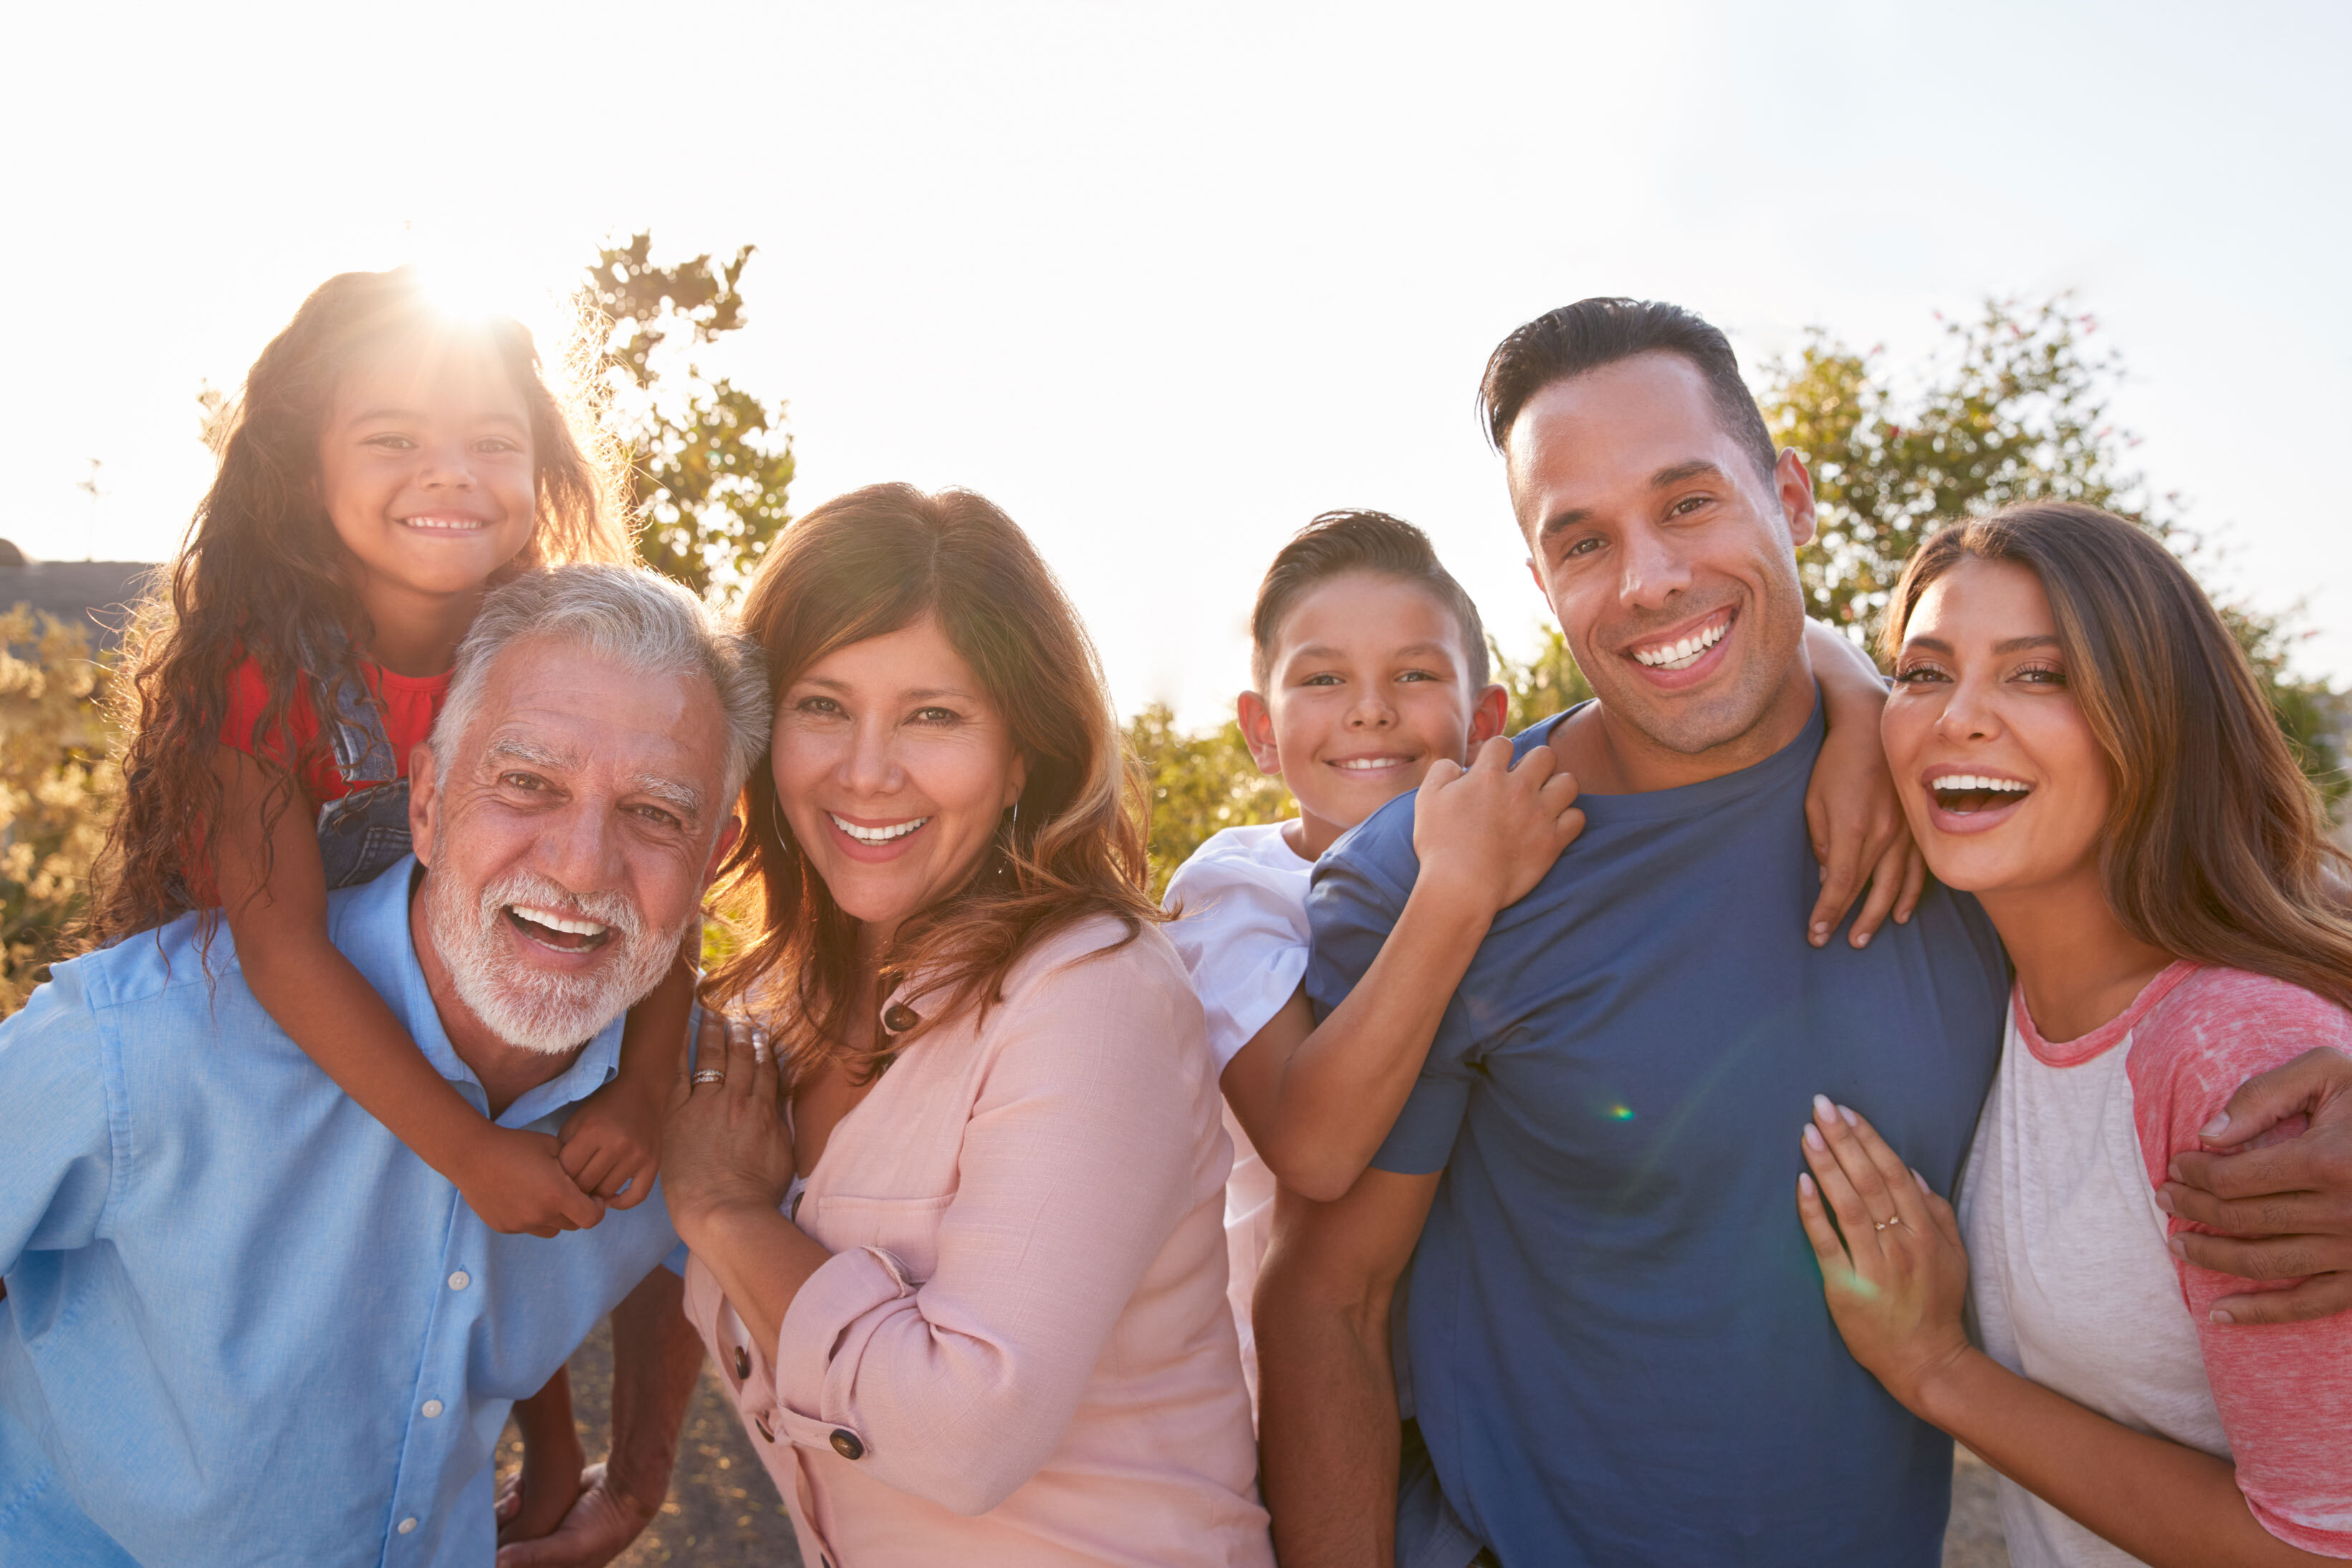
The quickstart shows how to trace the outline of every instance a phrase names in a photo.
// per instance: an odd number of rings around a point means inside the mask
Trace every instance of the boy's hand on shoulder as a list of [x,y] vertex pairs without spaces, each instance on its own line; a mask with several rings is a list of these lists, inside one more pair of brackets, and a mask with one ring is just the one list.
[[568,1117],[560,1134],[562,1166],[581,1190],[615,1209],[632,1208],[649,1194],[657,1170],[665,1103],[648,1103],[627,1080],[615,1080],[594,1092]]
[[1579,786],[1549,746],[1535,746],[1513,767],[1511,741],[1498,737],[1485,743],[1466,770],[1444,759],[1433,764],[1416,792],[1413,843],[1421,865],[1417,885],[1461,900],[1466,910],[1486,919],[1528,894],[1584,826],[1584,813],[1575,806]]
[[551,1238],[562,1231],[592,1228],[602,1219],[606,1205],[581,1189],[562,1164],[559,1142],[552,1134],[491,1126],[460,1171],[451,1176],[466,1202],[491,1230]]

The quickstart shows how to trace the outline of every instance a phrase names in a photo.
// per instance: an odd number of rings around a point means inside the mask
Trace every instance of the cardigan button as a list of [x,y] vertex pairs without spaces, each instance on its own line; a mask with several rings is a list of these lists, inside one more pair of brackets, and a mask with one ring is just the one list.
[[833,1448],[844,1458],[853,1461],[861,1459],[866,1450],[860,1438],[853,1432],[845,1428],[836,1428],[830,1436],[829,1441]]
[[920,1021],[919,1014],[903,1003],[894,1004],[884,1012],[882,1021],[886,1030],[893,1034],[905,1032],[914,1028]]
[[738,1344],[733,1351],[733,1363],[738,1382],[747,1380],[751,1375],[751,1364],[746,1348]]

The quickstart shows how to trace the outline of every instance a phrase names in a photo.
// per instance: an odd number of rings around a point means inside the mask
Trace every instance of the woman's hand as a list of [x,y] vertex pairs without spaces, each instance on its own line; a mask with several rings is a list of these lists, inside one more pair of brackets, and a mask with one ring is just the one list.
[[1877,725],[1851,721],[1831,726],[1811,777],[1804,802],[1809,838],[1822,873],[1822,892],[1808,919],[1808,938],[1814,946],[1826,946],[1841,918],[1867,883],[1868,894],[1852,925],[1849,939],[1853,947],[1864,946],[1891,913],[1897,923],[1907,923],[1925,892],[1927,866],[1911,837],[1885,759]]
[[1898,1159],[1865,1120],[1816,1095],[1814,1119],[1803,1132],[1803,1155],[1812,1175],[1799,1176],[1799,1212],[1822,1269],[1829,1311],[1853,1356],[1911,1411],[1921,1414],[1928,1385],[1971,1353],[1962,1322],[1968,1261],[1953,1209]]
[[776,1212],[789,1188],[796,1166],[796,1153],[783,1115],[778,1069],[764,1032],[740,1019],[724,1019],[706,1010],[701,1017],[697,1051],[681,1079],[662,1134],[666,1155],[662,1177],[673,1222],[689,1247],[696,1247],[696,1232],[709,1217],[737,1208]]

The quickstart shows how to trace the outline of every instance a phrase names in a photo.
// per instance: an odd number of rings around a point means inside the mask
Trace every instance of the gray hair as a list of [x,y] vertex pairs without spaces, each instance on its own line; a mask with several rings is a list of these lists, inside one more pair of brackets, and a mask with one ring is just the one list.
[[737,799],[748,773],[768,746],[772,710],[763,652],[683,587],[646,569],[578,562],[527,572],[488,593],[457,650],[447,696],[430,734],[437,774],[445,780],[456,745],[474,722],[489,671],[503,650],[522,640],[554,639],[578,643],[583,651],[647,676],[681,675],[709,680],[727,717],[726,760],[718,818]]

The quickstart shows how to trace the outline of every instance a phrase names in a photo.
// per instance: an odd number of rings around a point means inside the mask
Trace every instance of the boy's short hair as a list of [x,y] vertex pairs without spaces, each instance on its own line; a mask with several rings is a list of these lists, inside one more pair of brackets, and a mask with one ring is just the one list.
[[1317,516],[1278,552],[1261,584],[1252,616],[1254,686],[1262,692],[1267,687],[1276,641],[1285,620],[1303,595],[1324,581],[1352,572],[1367,573],[1423,587],[1456,620],[1461,633],[1466,671],[1474,692],[1490,684],[1489,656],[1482,621],[1474,601],[1440,562],[1429,538],[1417,527],[1388,514],[1369,510],[1333,510]]

